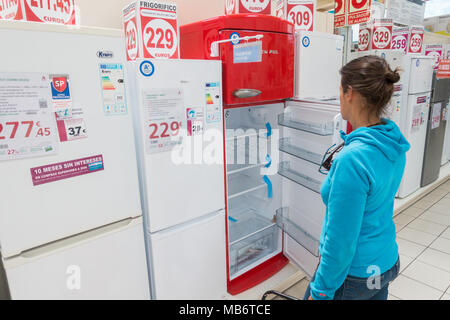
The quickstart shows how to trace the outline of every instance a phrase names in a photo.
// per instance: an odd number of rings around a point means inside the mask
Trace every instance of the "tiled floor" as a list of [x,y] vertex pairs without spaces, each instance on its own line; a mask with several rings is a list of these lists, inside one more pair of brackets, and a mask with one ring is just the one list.
[[398,242],[401,262],[401,272],[398,278],[391,284],[389,299],[394,300],[402,299],[407,300],[450,300],[450,179],[448,181],[398,215],[394,219],[397,229]]

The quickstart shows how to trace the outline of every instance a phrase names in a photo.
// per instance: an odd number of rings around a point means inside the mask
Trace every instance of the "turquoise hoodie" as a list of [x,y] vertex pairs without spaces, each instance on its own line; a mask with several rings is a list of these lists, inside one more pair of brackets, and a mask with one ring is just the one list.
[[347,135],[340,133],[346,145],[335,158],[330,171],[322,186],[321,193],[323,201],[327,207],[322,229],[320,244],[321,261],[314,280],[310,285],[312,297],[317,300],[331,300],[348,275],[361,278],[368,278],[375,275],[374,270],[380,275],[392,268],[399,258],[396,240],[396,233],[393,217],[394,199],[401,182],[406,162],[406,153],[411,147],[393,121],[383,119],[384,124],[369,128],[362,127]]

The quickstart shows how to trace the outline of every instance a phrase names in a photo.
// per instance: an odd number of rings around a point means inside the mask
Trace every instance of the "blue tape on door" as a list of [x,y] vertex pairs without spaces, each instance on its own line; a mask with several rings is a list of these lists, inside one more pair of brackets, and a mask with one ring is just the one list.
[[267,184],[268,192],[268,197],[270,200],[273,196],[272,181],[271,183],[270,179],[266,176],[263,177],[265,183]]

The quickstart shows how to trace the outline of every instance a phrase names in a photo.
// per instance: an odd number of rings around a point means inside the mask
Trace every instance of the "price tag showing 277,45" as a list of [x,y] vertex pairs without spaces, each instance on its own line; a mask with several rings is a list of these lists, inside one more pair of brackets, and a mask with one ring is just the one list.
[[48,155],[56,153],[58,146],[54,115],[52,111],[50,83],[49,76],[45,74],[35,73],[0,73],[0,160],[10,160],[29,157]]

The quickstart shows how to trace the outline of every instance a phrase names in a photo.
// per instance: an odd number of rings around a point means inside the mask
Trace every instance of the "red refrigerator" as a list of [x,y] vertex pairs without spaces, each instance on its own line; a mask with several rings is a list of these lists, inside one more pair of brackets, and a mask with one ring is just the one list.
[[280,140],[279,125],[279,116],[284,110],[284,100],[293,96],[294,80],[294,27],[291,23],[272,16],[249,14],[222,16],[180,27],[180,46],[182,59],[207,59],[221,60],[223,69],[224,135],[225,180],[227,256],[227,282],[228,292],[233,295],[240,293],[271,277],[287,264],[288,260],[283,253],[284,234],[277,223],[276,212],[282,207],[281,178],[277,173],[279,153],[278,144]]

